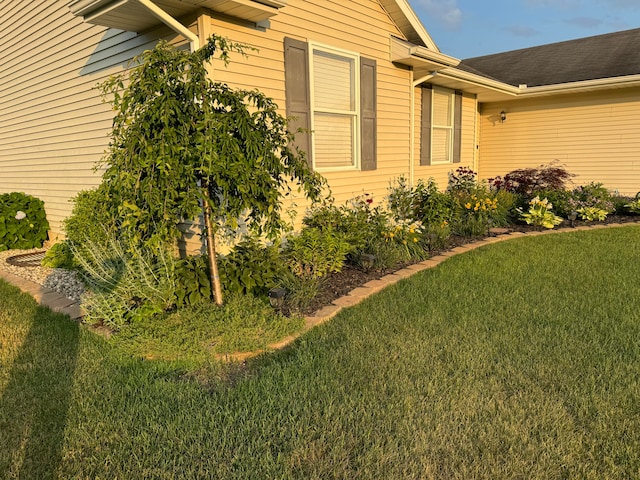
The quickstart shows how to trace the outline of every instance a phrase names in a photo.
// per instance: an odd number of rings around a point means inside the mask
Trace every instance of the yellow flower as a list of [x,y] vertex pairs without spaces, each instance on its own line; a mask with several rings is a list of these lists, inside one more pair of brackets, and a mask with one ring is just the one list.
[[471,203],[466,203],[465,206],[466,209],[471,209]]
[[389,235],[389,237],[393,238],[394,237],[394,233],[392,232],[390,232]]
[[418,241],[418,239],[414,237],[413,240],[414,243],[417,243]]
[[405,241],[404,239],[402,243],[404,244],[402,245],[404,245],[408,244],[407,243],[406,239]]

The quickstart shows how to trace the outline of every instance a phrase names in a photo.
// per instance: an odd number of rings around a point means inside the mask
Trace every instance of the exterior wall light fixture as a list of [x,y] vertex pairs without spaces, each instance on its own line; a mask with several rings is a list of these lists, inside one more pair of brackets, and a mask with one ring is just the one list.
[[501,123],[504,123],[506,121],[507,117],[506,113],[503,109],[500,113],[500,119]]

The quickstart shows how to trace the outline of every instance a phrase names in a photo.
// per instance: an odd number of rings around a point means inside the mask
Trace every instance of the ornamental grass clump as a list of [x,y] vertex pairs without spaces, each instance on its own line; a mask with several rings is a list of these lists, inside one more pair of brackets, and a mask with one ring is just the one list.
[[538,226],[551,229],[563,222],[562,218],[556,215],[551,211],[553,207],[552,203],[546,198],[541,200],[538,195],[529,201],[529,208],[527,212],[523,212],[520,208],[520,218],[530,225]]

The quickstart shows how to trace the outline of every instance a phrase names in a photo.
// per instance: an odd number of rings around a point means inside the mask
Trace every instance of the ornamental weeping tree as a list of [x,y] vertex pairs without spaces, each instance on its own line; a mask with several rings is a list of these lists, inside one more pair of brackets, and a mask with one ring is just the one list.
[[103,184],[119,202],[119,215],[123,232],[132,243],[156,247],[175,243],[181,236],[180,224],[186,220],[194,221],[203,213],[208,242],[211,281],[216,303],[223,303],[214,247],[214,236],[222,224],[236,228],[241,217],[255,233],[274,238],[284,225],[281,215],[282,197],[290,192],[291,185],[296,184],[313,202],[319,198],[323,184],[322,178],[310,170],[301,155],[293,149],[285,118],[278,113],[276,104],[260,92],[235,89],[210,79],[206,67],[217,51],[226,64],[231,51],[243,52],[244,47],[213,35],[206,45],[196,52],[184,52],[164,43],[142,54],[129,72],[111,78],[99,86],[116,112],[109,148],[104,158]]

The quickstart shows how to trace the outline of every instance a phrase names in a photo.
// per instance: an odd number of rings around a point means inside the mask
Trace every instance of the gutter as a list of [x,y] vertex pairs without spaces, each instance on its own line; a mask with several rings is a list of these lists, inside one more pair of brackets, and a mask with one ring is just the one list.
[[566,83],[531,87],[524,85],[520,87],[520,97],[530,97],[554,94],[569,93],[575,93],[586,90],[596,90],[610,88],[619,88],[636,86],[640,86],[640,74],[619,77],[615,77]]
[[445,68],[437,72],[439,76],[461,81],[484,87],[510,96],[514,98],[524,98],[553,95],[567,93],[578,93],[584,91],[640,86],[640,74],[631,75],[619,77],[614,77],[557,84],[529,87],[526,85],[515,86],[475,74],[454,68]]

